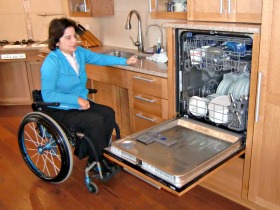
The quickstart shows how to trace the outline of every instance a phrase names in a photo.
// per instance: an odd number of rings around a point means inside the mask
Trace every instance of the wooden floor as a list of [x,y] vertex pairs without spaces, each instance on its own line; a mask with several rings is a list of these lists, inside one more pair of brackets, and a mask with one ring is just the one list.
[[199,210],[240,210],[247,209],[200,186],[194,188],[181,197],[177,197],[163,190],[158,190],[126,172],[122,171],[117,174],[110,180],[106,182],[95,181],[100,191],[96,195],[89,193],[84,184],[84,176],[83,169],[87,160],[80,160],[74,157],[74,166],[73,171],[69,179],[60,184],[52,184],[44,182],[37,178],[26,166],[19,152],[17,141],[17,130],[20,122],[24,115],[31,111],[30,106],[0,106],[0,210],[39,210],[43,209],[54,210],[64,209],[71,210],[95,209],[100,210],[119,210],[123,209],[136,210],[140,209],[155,210],[174,209],[178,210],[182,209]]

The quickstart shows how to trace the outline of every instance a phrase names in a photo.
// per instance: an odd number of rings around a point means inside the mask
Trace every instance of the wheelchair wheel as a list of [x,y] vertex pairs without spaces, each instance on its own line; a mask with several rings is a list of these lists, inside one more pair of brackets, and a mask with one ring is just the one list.
[[65,134],[63,130],[57,122],[52,118],[46,114],[39,112],[31,112],[24,117],[20,125],[18,133],[18,141],[20,150],[24,160],[33,173],[40,178],[45,181],[50,182],[57,183],[65,181],[70,175],[72,171],[73,165],[73,157],[71,147]]

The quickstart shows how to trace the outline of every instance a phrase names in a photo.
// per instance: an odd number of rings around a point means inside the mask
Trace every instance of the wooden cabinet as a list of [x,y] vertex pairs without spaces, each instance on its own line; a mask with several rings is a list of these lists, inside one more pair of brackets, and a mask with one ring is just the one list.
[[279,151],[280,145],[280,131],[279,127],[280,121],[280,90],[279,85],[280,73],[279,69],[280,63],[279,57],[280,47],[280,33],[279,29],[280,17],[280,2],[275,0],[264,1],[262,25],[262,37],[260,45],[259,80],[259,86],[260,96],[258,101],[259,105],[259,110],[256,111],[256,116],[254,126],[254,133],[252,147],[246,150],[246,154],[251,155],[251,161],[246,163],[245,170],[249,170],[249,184],[248,199],[253,202],[267,209],[280,209],[280,167],[279,169],[280,161]]
[[30,104],[31,102],[31,98],[27,73],[26,62],[24,61],[20,61],[16,62],[1,62],[0,65],[0,104],[10,105],[13,104]]
[[91,65],[87,65],[88,87],[97,89],[98,93],[94,94],[92,99],[96,102],[102,104],[112,107],[116,113],[116,119],[121,131],[123,137],[141,130],[151,127],[169,119],[172,117],[169,113],[169,102],[168,98],[169,96],[167,83],[168,79],[130,71],[112,67],[108,67]]
[[151,127],[160,123],[168,119],[168,100],[167,83],[167,79],[135,72],[128,72],[128,82],[129,96],[130,116],[131,128],[132,132],[136,132]]
[[7,105],[26,105],[32,103],[31,92],[34,89],[40,89],[41,87],[40,69],[44,58],[38,56],[39,52],[38,49],[34,49],[20,50],[16,49],[14,50],[2,50],[1,53],[3,55],[22,54],[26,55],[24,59],[12,59],[14,60],[6,59],[1,59],[0,62],[0,104]]
[[40,69],[43,61],[14,61],[12,62],[1,62],[0,65],[0,104],[8,105],[25,104],[31,104],[32,102],[31,94],[32,90],[37,89],[41,89],[41,84]]
[[[176,12],[166,11],[166,4],[171,0],[151,0],[149,1],[150,3],[151,17],[157,19],[181,19],[186,20],[187,18],[187,13],[186,11],[182,12]],[[182,2],[184,2],[183,0]]]
[[126,75],[126,71],[117,68],[100,66],[91,65],[87,65],[87,74],[89,79],[88,83],[88,87],[95,88],[98,92],[92,96],[89,96],[97,103],[106,105],[114,109],[116,114],[116,120],[121,130],[121,134],[125,136],[131,134],[130,127],[129,109],[128,100],[127,79]]
[[113,16],[114,14],[114,1],[112,0],[68,0],[69,14],[70,17],[90,17],[109,16]]
[[262,0],[209,0],[205,1],[195,0],[188,0],[188,20],[205,21],[210,21],[233,22],[238,22],[257,23],[261,23],[262,4]]

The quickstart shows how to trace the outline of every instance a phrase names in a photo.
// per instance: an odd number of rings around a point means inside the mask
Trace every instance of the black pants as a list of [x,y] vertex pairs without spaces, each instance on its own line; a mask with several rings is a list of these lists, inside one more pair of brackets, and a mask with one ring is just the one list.
[[[113,109],[104,105],[94,103],[94,102],[90,101],[90,108],[87,110],[77,110],[73,109],[69,110],[62,110],[48,107],[46,111],[50,112],[53,117],[58,120],[69,128],[75,129],[75,131],[82,132],[89,137],[92,141],[96,149],[97,155],[100,161],[103,157],[102,152],[103,148],[109,146],[110,141],[113,130],[115,126],[115,113]],[[89,149],[89,162],[94,161],[94,157],[93,152]]]

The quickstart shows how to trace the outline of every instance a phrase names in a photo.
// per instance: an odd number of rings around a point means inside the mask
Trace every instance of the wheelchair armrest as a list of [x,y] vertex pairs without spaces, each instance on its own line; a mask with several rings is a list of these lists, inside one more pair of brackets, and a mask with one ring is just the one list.
[[60,103],[56,102],[50,102],[36,101],[38,102],[33,102],[32,104],[32,108],[35,112],[35,110],[40,110],[44,107],[53,106],[55,107],[60,105]]
[[38,106],[58,106],[61,104],[58,102],[45,102],[40,101],[36,102],[31,103]]

